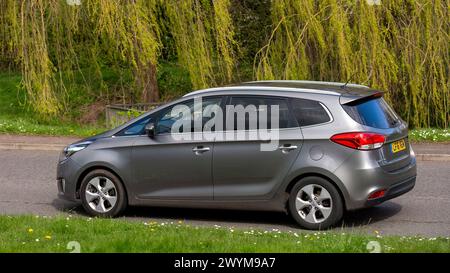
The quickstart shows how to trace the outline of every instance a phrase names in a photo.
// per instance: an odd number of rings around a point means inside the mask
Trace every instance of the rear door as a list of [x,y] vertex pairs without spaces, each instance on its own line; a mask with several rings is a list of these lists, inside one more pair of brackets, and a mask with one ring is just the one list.
[[[245,96],[233,96],[227,101],[225,139],[216,141],[214,146],[213,163],[214,200],[247,199],[269,199],[279,184],[284,178],[299,153],[302,143],[302,135],[292,114],[289,110],[288,100],[279,97]],[[248,135],[264,128],[258,125],[263,114],[270,117],[272,106],[279,106],[279,126],[273,125],[269,118],[267,126],[272,136],[271,142],[263,139],[269,139],[264,137],[253,138]],[[240,106],[249,110],[243,115],[237,115],[229,106],[233,107]],[[257,130],[249,124],[255,122],[258,126]],[[246,138],[242,139],[242,134],[246,134]],[[238,126],[242,123],[246,126]]]
[[372,98],[356,101],[343,105],[344,110],[357,122],[368,127],[370,131],[382,134],[386,136],[386,142],[380,150],[382,159],[380,163],[381,167],[387,171],[394,171],[402,168],[410,164],[411,159],[410,154],[410,146],[408,136],[408,129],[406,124],[387,103],[381,96]]

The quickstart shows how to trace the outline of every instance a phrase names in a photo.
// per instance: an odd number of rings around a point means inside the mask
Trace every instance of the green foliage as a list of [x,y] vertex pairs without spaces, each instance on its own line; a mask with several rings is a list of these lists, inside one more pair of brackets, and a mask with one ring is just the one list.
[[[100,82],[101,88],[108,98],[109,91],[104,85],[102,71],[104,65],[114,68],[119,75],[129,70],[133,72],[133,84],[122,97],[131,100],[158,100],[156,80],[156,65],[160,49],[159,32],[155,12],[156,1],[146,1],[142,0],[130,1],[89,0],[78,6],[70,6],[63,0],[42,1],[34,0],[27,1],[9,0],[0,6],[0,15],[2,27],[0,36],[6,40],[6,46],[2,47],[2,57],[12,52],[17,52],[17,60],[22,67],[23,83],[32,107],[41,116],[51,118],[67,109],[68,100],[67,91],[75,85],[75,74],[84,78],[91,76],[83,73],[85,69],[92,71],[96,82]],[[92,88],[92,82],[85,81],[86,90]]]
[[400,252],[439,252],[448,253],[450,249],[450,239],[441,237],[427,238],[416,236],[385,236],[360,232],[327,231],[322,232],[287,231],[217,227],[196,227],[182,221],[164,222],[141,222],[116,219],[103,219],[80,217],[68,216],[0,216],[0,252],[71,252],[67,248],[67,244],[72,241],[78,241],[81,253],[102,252],[146,252],[169,253],[190,252],[194,253],[203,252],[231,253],[242,252],[254,253],[337,252],[364,253],[369,252],[367,246],[370,241],[375,241],[379,243],[381,252],[395,253]]
[[[234,23],[235,33],[235,38],[239,45],[239,52],[238,56],[241,62],[239,65],[239,72],[240,72],[247,67],[243,68],[242,65],[251,64],[253,63],[254,57],[264,43],[271,31],[271,21],[270,12],[271,0],[232,0],[231,3],[230,12]],[[250,74],[250,79],[252,79],[253,70]]]
[[448,47],[450,26],[448,1],[408,1],[386,0],[380,5],[369,6],[366,1],[327,0],[321,1],[305,0],[303,1],[289,0],[272,1],[271,12],[274,28],[266,43],[256,55],[254,67],[256,79],[308,79],[363,83],[387,91],[387,98],[412,126],[421,127],[433,126],[448,127],[450,118],[449,70],[450,64]]
[[218,0],[214,1],[202,0],[187,0],[183,1],[169,0],[165,2],[166,11],[169,21],[169,28],[173,36],[179,61],[189,72],[193,87],[197,89],[208,87],[231,81],[235,58],[234,58],[236,43],[234,39],[234,29],[229,12],[229,8],[230,4],[229,0]]
[[158,69],[158,82],[160,94],[161,101],[169,101],[182,96],[187,93],[192,91],[192,86],[190,78],[189,73],[185,68],[180,65],[176,63],[160,62]]
[[0,5],[0,71],[22,71],[21,83],[16,89],[26,91],[20,100],[36,114],[37,119],[50,121],[60,117],[77,118],[84,110],[86,104],[95,103],[99,104],[149,102],[172,99],[194,89],[226,84],[236,81],[259,79],[298,79],[358,82],[386,91],[386,98],[412,127],[432,127],[448,128],[450,119],[449,58],[449,2],[445,0],[430,1],[385,0],[379,5],[368,6],[367,1],[333,0],[260,0],[256,1],[244,0],[84,0],[80,6],[69,6],[65,0],[1,0]]

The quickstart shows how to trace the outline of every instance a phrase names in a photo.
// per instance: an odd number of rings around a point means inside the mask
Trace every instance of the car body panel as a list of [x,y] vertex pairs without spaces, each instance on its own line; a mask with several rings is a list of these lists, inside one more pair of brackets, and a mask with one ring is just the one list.
[[[291,145],[296,146],[296,149],[288,152],[283,152],[279,149],[267,151],[261,151],[261,145],[265,142],[256,140],[234,140],[216,141],[214,150],[213,167],[214,200],[228,200],[239,199],[243,200],[254,199],[260,199],[267,200],[274,196],[278,184],[287,174],[300,151],[302,146],[302,136],[299,128],[277,130],[281,141],[275,146]],[[234,131],[229,133],[236,134]]]
[[[133,164],[129,168],[133,170],[134,182],[133,188],[136,193],[136,199],[143,199],[165,198],[172,199],[204,199],[208,200],[213,198],[212,171],[212,157],[214,150],[214,141],[207,142],[204,140],[195,140],[195,136],[185,135],[193,140],[187,141],[178,141],[173,139],[170,134],[165,134],[156,136],[153,140],[147,136],[141,136],[137,138],[133,146],[132,159]],[[210,148],[210,151],[201,154],[197,154],[192,150],[198,146]]]

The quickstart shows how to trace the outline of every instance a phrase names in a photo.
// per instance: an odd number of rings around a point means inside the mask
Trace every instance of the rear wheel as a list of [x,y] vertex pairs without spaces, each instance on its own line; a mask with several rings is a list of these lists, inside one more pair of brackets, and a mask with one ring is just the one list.
[[315,230],[322,229],[326,229],[340,221],[343,215],[343,205],[342,200],[335,186],[325,179],[318,177],[306,177],[297,182],[291,190],[289,201],[289,210],[291,215],[302,228]]
[[91,216],[108,217],[114,217],[120,214],[127,206],[127,197],[123,185],[117,176],[108,171],[99,169],[101,170],[94,170],[86,175],[82,182],[80,190],[80,195],[83,207]]

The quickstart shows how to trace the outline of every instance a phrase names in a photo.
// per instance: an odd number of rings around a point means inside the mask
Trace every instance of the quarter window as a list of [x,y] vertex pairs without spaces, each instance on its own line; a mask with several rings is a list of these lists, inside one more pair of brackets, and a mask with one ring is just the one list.
[[297,121],[300,126],[307,126],[319,124],[329,122],[331,119],[329,115],[325,109],[318,101],[303,99],[292,99],[291,103],[294,115]]

